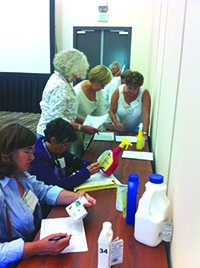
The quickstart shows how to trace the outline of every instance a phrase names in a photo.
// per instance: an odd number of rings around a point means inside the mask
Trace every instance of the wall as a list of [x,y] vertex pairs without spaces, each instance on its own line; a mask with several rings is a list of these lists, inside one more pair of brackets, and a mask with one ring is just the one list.
[[199,48],[200,46],[200,39],[198,27],[200,20],[198,12],[200,9],[200,3],[197,1],[178,0],[158,1],[154,1],[154,12],[153,31],[151,64],[152,68],[151,84],[154,108],[153,106],[151,133],[153,145],[153,149],[156,161],[156,171],[164,175],[168,184],[168,194],[172,203],[172,217],[174,225],[174,232],[170,250],[172,267],[177,268],[200,267],[199,251],[200,239],[200,216],[198,210],[198,206],[200,203],[200,197],[199,193],[200,183],[199,177],[200,171],[200,119],[200,111],[199,107],[200,95],[199,84],[200,56]]
[[73,47],[73,26],[96,26],[109,27],[111,26],[132,27],[132,36],[131,59],[130,67],[144,74],[145,80],[145,86],[148,87],[150,46],[149,46],[151,38],[152,6],[152,0],[124,0],[123,2],[119,0],[112,1],[108,0],[108,22],[98,22],[98,0],[88,0],[82,1],[78,0],[74,0],[70,2],[62,0],[56,0],[56,31],[57,47],[58,51]]

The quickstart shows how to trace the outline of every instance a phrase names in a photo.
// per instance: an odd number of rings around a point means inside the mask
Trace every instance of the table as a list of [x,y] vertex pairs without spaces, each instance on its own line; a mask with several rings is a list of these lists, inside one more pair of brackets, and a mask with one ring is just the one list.
[[[61,254],[58,256],[35,256],[20,262],[19,268],[43,267],[54,268],[68,267],[73,268],[96,268],[98,260],[98,237],[104,221],[110,221],[112,224],[113,234],[113,238],[119,237],[124,240],[124,254],[123,263],[113,266],[116,268],[168,268],[164,244],[163,242],[158,246],[154,248],[149,247],[137,242],[134,238],[134,226],[127,225],[122,213],[116,210],[116,189],[105,189],[96,191],[89,192],[90,195],[96,198],[97,202],[96,206],[92,207],[84,220],[84,224],[88,246],[88,252]],[[152,172],[151,161],[141,160],[125,159],[120,156],[119,165],[115,171],[114,174],[121,183],[127,183],[128,175],[132,173],[138,174],[140,182],[138,190],[138,201],[145,189],[145,183],[149,180],[149,176]],[[92,162],[96,161],[100,154],[109,149],[113,150],[120,143],[103,141],[92,141],[84,156],[84,159]],[[50,218],[66,217],[67,216],[64,205],[62,206],[53,208],[48,216]],[[133,146],[128,148],[128,150],[136,150],[136,144],[133,144]],[[144,151],[148,151],[148,145],[146,141]],[[39,233],[38,233],[34,240],[39,240]]]

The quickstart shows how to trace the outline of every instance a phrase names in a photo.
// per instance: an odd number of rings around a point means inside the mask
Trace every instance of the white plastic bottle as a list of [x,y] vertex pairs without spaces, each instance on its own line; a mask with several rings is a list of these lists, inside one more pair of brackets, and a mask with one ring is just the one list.
[[110,266],[110,248],[113,237],[112,224],[109,222],[104,222],[102,231],[100,233],[98,240],[98,268],[109,268]]
[[139,201],[138,209],[135,215],[135,231],[134,235],[136,240],[146,245],[153,247],[157,246],[162,240],[159,235],[160,233],[161,224],[166,221],[167,221],[169,216],[170,202],[167,196],[166,197],[166,192],[167,188],[163,181],[163,176],[158,174],[152,174],[149,178],[149,182],[146,183],[145,187],[146,189],[143,195]]

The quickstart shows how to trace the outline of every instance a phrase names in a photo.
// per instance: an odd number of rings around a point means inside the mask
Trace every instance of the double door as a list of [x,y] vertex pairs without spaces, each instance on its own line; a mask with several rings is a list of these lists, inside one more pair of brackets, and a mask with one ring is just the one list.
[[90,65],[90,69],[100,64],[108,67],[112,62],[117,61],[121,64],[121,69],[125,64],[125,69],[130,68],[130,61],[131,39],[131,27],[74,27],[73,31],[75,35],[73,37],[74,42],[73,47],[83,52],[87,57],[88,61]]

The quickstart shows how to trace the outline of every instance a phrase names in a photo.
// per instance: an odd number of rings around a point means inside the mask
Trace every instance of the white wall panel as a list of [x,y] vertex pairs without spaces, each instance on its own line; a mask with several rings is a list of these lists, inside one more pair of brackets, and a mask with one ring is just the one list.
[[199,211],[200,197],[199,191],[200,187],[200,104],[200,92],[199,81],[200,59],[200,37],[199,32],[200,18],[199,14],[200,8],[200,1],[187,1],[183,45],[181,68],[176,112],[174,133],[171,162],[170,177],[170,186],[169,190],[171,198],[173,202],[173,210],[174,226],[175,230],[171,248],[172,264],[174,268],[200,267],[199,249],[200,241],[200,215]]
[[173,1],[175,0],[168,0],[166,24],[165,33],[164,44],[160,44],[163,46],[163,53],[162,57],[163,63],[162,68],[160,88],[160,94],[159,99],[160,103],[158,111],[159,114],[157,122],[155,154],[156,158],[156,172],[161,173],[165,176],[165,181],[169,180],[168,179],[168,171],[170,162],[171,152],[171,146],[173,133],[175,112],[178,90],[179,72],[181,60],[182,47],[183,29],[184,23],[185,1],[181,0]]
[[0,36],[1,40],[0,45],[0,72],[13,72],[36,73],[50,73],[50,13],[49,0],[10,0],[0,0]]

